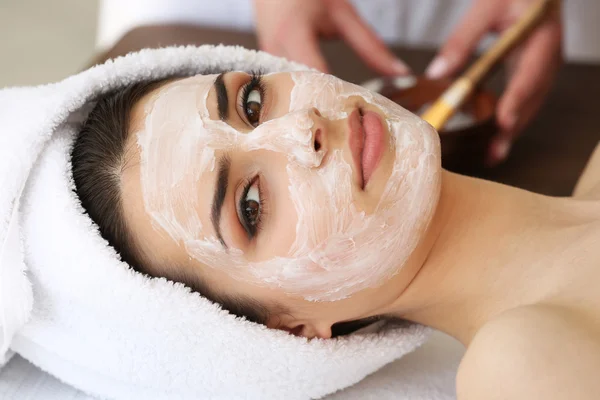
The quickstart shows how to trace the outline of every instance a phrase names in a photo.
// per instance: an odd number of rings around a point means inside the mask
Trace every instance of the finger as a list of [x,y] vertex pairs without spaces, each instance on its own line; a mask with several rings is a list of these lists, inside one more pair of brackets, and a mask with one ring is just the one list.
[[560,21],[548,21],[535,32],[520,50],[521,54],[514,67],[514,73],[506,90],[499,103],[497,113],[497,119],[500,129],[500,133],[490,148],[490,158],[492,163],[501,161],[508,155],[508,151],[503,149],[510,146],[497,143],[511,143],[520,132],[532,119],[543,103],[545,97],[550,89],[562,58],[562,35]]
[[474,5],[471,7],[440,50],[438,54],[426,69],[425,75],[431,79],[436,79],[448,77],[453,75],[460,70],[474,51],[482,38],[494,25],[497,14],[496,9],[496,2],[482,1],[476,1]]
[[283,56],[284,54],[284,50],[281,46],[279,40],[280,34],[278,34],[282,26],[285,26],[285,14],[278,13],[273,10],[270,0],[254,0],[254,14],[256,33],[259,49],[270,53],[274,55]]
[[259,49],[273,55],[286,57],[284,49],[278,41],[269,41],[266,39],[258,36],[258,41]]
[[331,11],[331,18],[339,33],[365,62],[370,67],[380,73],[387,75],[405,75],[410,73],[410,68],[393,54],[371,28],[367,25],[356,11],[353,6],[345,1],[341,1],[336,3]]
[[[504,161],[508,157],[513,146],[513,144],[519,132],[527,123],[522,121],[529,121],[539,109],[543,103],[543,98],[538,98],[533,100],[524,114],[526,117],[521,120],[517,119],[512,120],[518,130],[512,131],[506,131],[501,128],[497,136],[492,139],[489,148],[487,158],[487,166],[494,166]],[[499,121],[497,125],[501,125]]]
[[286,33],[286,41],[279,41],[286,57],[290,59],[304,64],[310,67],[315,68],[323,72],[328,72],[327,64],[322,54],[319,44],[318,36],[313,27],[306,21],[299,20],[292,25]]

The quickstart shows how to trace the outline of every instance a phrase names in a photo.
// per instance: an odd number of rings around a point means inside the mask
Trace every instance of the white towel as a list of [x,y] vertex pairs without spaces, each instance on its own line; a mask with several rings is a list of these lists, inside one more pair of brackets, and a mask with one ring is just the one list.
[[84,212],[73,190],[69,156],[71,144],[96,97],[136,81],[162,78],[175,74],[193,75],[207,69],[285,71],[307,68],[267,54],[235,47],[205,46],[142,51],[93,68],[55,84],[37,87],[7,89],[0,91],[0,243],[0,322],[3,334],[0,340],[2,354],[9,348],[56,377],[90,394],[105,398],[132,399],[201,399],[274,398],[297,399],[317,398],[353,384],[384,365],[415,349],[426,337],[430,330],[415,325],[372,333],[358,334],[333,340],[305,340],[234,317],[182,285],[162,279],[150,279],[131,270],[99,234],[98,229]]
[[[350,387],[327,396],[322,400],[397,400],[401,399],[420,400],[455,400],[455,377],[460,360],[464,352],[464,348],[460,343],[446,335],[435,332],[427,342],[415,351],[385,366],[356,384]],[[7,366],[0,370],[0,400],[98,400],[60,382],[16,355]]]

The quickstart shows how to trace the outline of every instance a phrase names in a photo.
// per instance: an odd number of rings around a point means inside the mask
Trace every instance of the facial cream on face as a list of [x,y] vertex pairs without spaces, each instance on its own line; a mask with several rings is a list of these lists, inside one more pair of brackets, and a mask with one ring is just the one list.
[[[289,113],[261,124],[249,133],[238,132],[223,121],[210,119],[205,101],[216,76],[196,76],[165,87],[150,105],[143,130],[138,136],[142,162],[141,179],[146,210],[155,224],[175,240],[183,243],[190,256],[211,267],[227,271],[234,278],[254,284],[280,288],[288,294],[301,296],[309,300],[332,301],[347,297],[361,290],[380,285],[397,272],[411,255],[427,227],[435,209],[440,189],[440,154],[437,134],[427,123],[383,97],[329,75],[312,72],[290,73],[294,85],[290,97]],[[194,197],[205,183],[202,174],[215,169],[215,152],[234,148],[244,151],[265,150],[281,153],[287,157],[288,192],[296,213],[295,239],[286,256],[251,263],[240,249],[224,250],[217,238],[203,231]],[[312,111],[315,107],[325,119],[346,119],[346,100],[357,95],[379,109],[385,116],[395,159],[391,174],[374,213],[367,215],[356,207],[352,189],[352,168],[345,160],[341,149],[315,151]]]

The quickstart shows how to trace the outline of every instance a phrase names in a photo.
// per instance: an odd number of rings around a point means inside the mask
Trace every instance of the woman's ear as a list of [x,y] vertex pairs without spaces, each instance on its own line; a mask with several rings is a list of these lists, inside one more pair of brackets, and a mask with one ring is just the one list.
[[285,325],[277,327],[279,329],[284,330],[295,336],[301,336],[310,339],[316,338],[327,339],[331,338],[332,335],[331,326],[330,324],[324,324],[316,325],[313,323],[304,323],[300,321],[295,321],[295,322]]

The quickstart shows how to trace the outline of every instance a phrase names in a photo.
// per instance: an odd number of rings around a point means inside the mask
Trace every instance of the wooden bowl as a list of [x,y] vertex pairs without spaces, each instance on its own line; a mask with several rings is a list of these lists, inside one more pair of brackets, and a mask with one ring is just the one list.
[[[497,99],[493,93],[485,90],[478,90],[473,95],[471,99],[461,110],[461,115],[450,121],[443,130],[439,132],[441,141],[443,167],[449,170],[461,173],[475,173],[485,167],[485,161],[491,139],[498,131],[495,114]],[[409,76],[410,77],[386,78],[379,78],[366,82],[362,86],[385,96],[412,112],[420,114],[423,108],[432,103],[453,83],[449,80],[430,80],[426,78]]]

